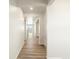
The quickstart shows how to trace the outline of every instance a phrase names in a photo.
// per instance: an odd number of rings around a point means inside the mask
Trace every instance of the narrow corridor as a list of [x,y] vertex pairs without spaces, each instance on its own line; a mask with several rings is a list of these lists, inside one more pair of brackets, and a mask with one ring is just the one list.
[[[9,58],[12,59],[49,59],[49,57],[56,57],[55,58],[56,59],[69,59],[70,57],[70,51],[69,53],[70,49],[69,50],[70,46],[70,43],[69,45],[70,39],[69,41],[70,37],[69,32],[70,28],[69,30],[70,25],[69,14],[69,0],[10,0],[9,15],[9,20],[10,18],[9,23],[10,26],[9,31],[10,29],[9,34],[10,39],[9,42],[10,47],[9,50],[10,54]],[[53,58],[51,58],[53,59],[55,59]]]
[[29,39],[28,41],[27,39],[27,43],[26,41],[17,59],[46,59],[46,50],[44,46],[42,46],[38,45],[38,39]]

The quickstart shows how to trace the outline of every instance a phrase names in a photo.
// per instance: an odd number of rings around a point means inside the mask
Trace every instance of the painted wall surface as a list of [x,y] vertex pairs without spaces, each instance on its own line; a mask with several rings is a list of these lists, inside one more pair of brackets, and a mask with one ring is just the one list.
[[48,47],[47,51],[48,57],[51,57],[59,59],[69,59],[69,0],[56,0],[50,5],[48,5],[47,10],[47,41],[48,45],[47,43],[48,46],[46,47]]
[[43,27],[44,15],[41,15],[40,18],[40,45],[43,44],[44,44],[43,33]]
[[44,16],[43,27],[43,34],[44,44],[47,48],[47,14],[46,12]]
[[45,44],[43,45],[47,46],[47,33],[45,32],[47,32],[46,28],[47,30],[46,26],[47,22],[47,18],[46,14],[42,14],[44,15],[41,15],[40,20],[40,44]]
[[10,41],[9,40],[10,44],[9,42],[10,47],[9,45],[10,49],[10,59],[16,59],[20,51],[23,46],[24,42],[24,20],[22,10],[20,8],[10,5],[10,9],[9,14],[10,15],[9,18],[9,23],[10,27],[9,25],[10,29],[10,32],[9,30],[10,34],[10,39],[9,37]]
[[43,14],[40,20],[40,38],[41,42],[40,40],[41,44],[45,44],[43,45],[47,46],[47,27],[46,29],[47,23],[47,16],[45,12],[44,16]]

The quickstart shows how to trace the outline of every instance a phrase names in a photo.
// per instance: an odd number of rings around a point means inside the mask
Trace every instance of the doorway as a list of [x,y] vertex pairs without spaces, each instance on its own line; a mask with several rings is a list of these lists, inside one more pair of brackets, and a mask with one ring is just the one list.
[[31,38],[33,39],[33,32],[34,27],[33,24],[34,26],[33,17],[32,16],[28,16],[26,20],[26,26],[25,24],[26,28],[26,34],[27,32],[26,36],[26,40],[28,39],[32,39]]

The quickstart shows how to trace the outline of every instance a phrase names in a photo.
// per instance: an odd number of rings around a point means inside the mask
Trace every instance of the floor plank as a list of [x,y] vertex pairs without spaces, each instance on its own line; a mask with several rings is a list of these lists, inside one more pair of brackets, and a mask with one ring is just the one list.
[[46,51],[45,47],[39,45],[37,40],[33,39],[29,39],[31,40],[27,40],[27,43],[26,41],[17,59],[46,59]]

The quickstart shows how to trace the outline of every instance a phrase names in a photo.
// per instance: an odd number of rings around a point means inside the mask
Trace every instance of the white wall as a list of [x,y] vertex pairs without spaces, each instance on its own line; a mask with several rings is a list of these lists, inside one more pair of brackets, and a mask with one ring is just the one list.
[[9,16],[10,14],[9,19],[10,31],[9,29],[10,35],[10,39],[9,37],[10,41],[9,40],[10,44],[9,42],[10,47],[9,45],[10,49],[10,59],[16,59],[16,58],[18,55],[20,51],[23,46],[24,42],[24,20],[22,10],[20,8],[10,5],[10,7]]
[[48,55],[48,57],[53,57],[53,59],[57,57],[59,59],[69,59],[69,0],[56,0],[51,4],[53,5],[48,5],[47,10],[47,38],[48,42],[47,40],[48,46],[46,47],[48,47],[47,51]]
[[41,15],[40,18],[40,45],[44,44],[43,33],[43,25],[44,15]]
[[45,44],[43,45],[47,46],[47,38],[46,27],[47,21],[46,14],[42,14],[40,17],[40,44]]
[[47,48],[47,15],[46,12],[44,16],[43,27],[43,34],[44,44]]
[[47,32],[46,34],[47,30],[47,27],[46,29],[47,23],[47,17],[46,12],[43,16],[42,14],[42,18],[40,20],[40,38],[41,42],[40,40],[41,44],[45,44],[43,45],[47,46]]

